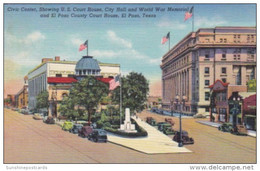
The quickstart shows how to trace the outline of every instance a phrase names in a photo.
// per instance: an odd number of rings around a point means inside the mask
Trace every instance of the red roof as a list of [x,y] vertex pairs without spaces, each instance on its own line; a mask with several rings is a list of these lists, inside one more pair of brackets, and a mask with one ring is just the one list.
[[113,78],[102,78],[98,77],[97,80],[98,80],[105,83],[109,83]]
[[217,80],[213,83],[215,84],[210,85],[209,88],[213,88],[216,83],[219,82],[225,87],[227,87],[229,83],[224,83],[224,82],[220,80]]
[[48,77],[47,80],[48,83],[63,83],[67,84],[75,82],[77,82],[77,80],[71,77]]
[[248,114],[248,113],[253,114],[257,113],[256,112],[256,94],[250,96],[246,98],[245,98],[243,102],[244,102],[243,108],[245,113]]

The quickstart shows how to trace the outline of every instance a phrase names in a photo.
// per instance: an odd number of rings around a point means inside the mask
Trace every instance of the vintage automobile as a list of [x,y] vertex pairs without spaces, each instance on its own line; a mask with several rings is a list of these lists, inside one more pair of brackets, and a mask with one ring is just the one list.
[[83,126],[82,129],[81,128],[78,132],[78,136],[80,136],[84,138],[88,137],[90,133],[91,134],[93,132],[93,128],[90,126]]
[[53,117],[52,116],[48,116],[46,120],[42,120],[47,124],[55,124],[55,121]]
[[165,122],[170,123],[173,127],[175,123],[172,119],[173,118],[165,118]]
[[62,130],[69,131],[72,129],[73,125],[73,123],[69,121],[65,121],[62,126]]
[[230,132],[233,126],[232,123],[224,123],[218,127],[218,130],[225,132]]
[[146,120],[147,123],[153,126],[157,125],[156,124],[156,121],[151,117],[147,117]]
[[247,130],[245,126],[243,125],[237,125],[233,127],[230,131],[232,134],[241,135],[247,135]]
[[72,128],[73,129],[71,129],[68,131],[74,134],[78,134],[79,130],[81,130],[83,126],[82,124],[74,124]]
[[105,131],[101,129],[94,129],[93,131],[88,137],[89,140],[93,140],[95,142],[102,141],[107,142],[107,135],[106,131]]
[[38,120],[43,120],[43,116],[44,117],[42,114],[36,113],[33,115],[33,119]]
[[171,128],[173,127],[165,127],[162,132],[167,135],[174,135],[175,133],[175,131]]
[[[182,139],[182,143],[185,144],[194,144],[194,139],[189,137],[188,134],[188,132],[183,130],[182,133],[182,137],[181,135]],[[179,143],[181,141],[180,138],[180,131],[176,131],[176,132],[173,138],[173,141],[175,141]]]
[[172,125],[166,122],[160,122],[156,125],[158,126],[158,130],[162,132],[167,128],[170,127],[171,129]]

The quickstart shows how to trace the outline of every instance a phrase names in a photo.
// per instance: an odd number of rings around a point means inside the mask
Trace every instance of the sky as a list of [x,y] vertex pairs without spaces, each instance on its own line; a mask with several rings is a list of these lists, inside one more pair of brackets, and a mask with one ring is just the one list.
[[[32,69],[40,64],[42,58],[53,58],[60,55],[61,60],[74,61],[78,61],[82,56],[86,55],[86,51],[78,51],[79,46],[87,40],[89,41],[88,48],[89,55],[102,62],[120,64],[121,68],[121,74],[126,75],[132,71],[141,73],[149,80],[150,86],[150,95],[161,95],[161,79],[162,73],[160,67],[162,56],[169,50],[168,42],[162,45],[160,40],[170,31],[170,46],[171,48],[192,31],[192,18],[184,22],[184,13],[194,5],[194,30],[201,28],[213,28],[217,26],[256,26],[256,8],[255,4],[95,4],[4,4],[4,95],[11,94],[15,94],[23,87],[23,78]],[[71,14],[90,15],[90,13],[97,15],[100,14],[118,15],[118,18],[92,17],[72,17]],[[127,12],[114,11],[118,8],[134,9],[137,8],[137,11]],[[58,12],[52,11],[53,12],[40,11],[40,8],[45,8],[58,9]],[[89,8],[93,9],[101,8],[101,12],[80,11]],[[141,12],[139,8],[153,8],[152,12]],[[55,13],[57,17],[40,17],[49,13]],[[158,12],[154,11],[156,7],[165,8],[165,11]],[[155,17],[143,17],[143,13],[155,15]],[[168,7],[179,9],[179,11],[167,11]],[[23,10],[36,8],[37,11],[25,11]],[[61,11],[62,6],[65,9],[69,9],[72,11]],[[126,13],[126,18],[121,17],[123,13]],[[133,17],[133,15],[138,15],[141,17]]]

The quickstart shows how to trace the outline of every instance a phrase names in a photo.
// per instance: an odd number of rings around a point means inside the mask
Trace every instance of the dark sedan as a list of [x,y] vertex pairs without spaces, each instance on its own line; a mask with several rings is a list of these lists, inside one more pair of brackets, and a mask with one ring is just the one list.
[[173,139],[173,141],[175,141],[179,143],[180,141],[181,143],[181,141],[180,137],[183,137],[182,138],[182,143],[185,144],[194,144],[194,139],[188,136],[188,132],[186,131],[182,131],[182,136],[179,135],[181,134],[179,133],[181,132],[177,131],[174,136]]
[[106,131],[105,131],[101,129],[94,129],[92,133],[90,134],[88,138],[89,140],[93,140],[95,142],[104,141],[102,142],[107,142],[107,135]]

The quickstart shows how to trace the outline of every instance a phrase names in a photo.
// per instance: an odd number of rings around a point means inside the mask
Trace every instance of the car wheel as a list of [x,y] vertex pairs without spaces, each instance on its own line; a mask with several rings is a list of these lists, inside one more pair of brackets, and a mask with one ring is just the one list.
[[98,138],[96,138],[95,137],[94,142],[98,142]]

